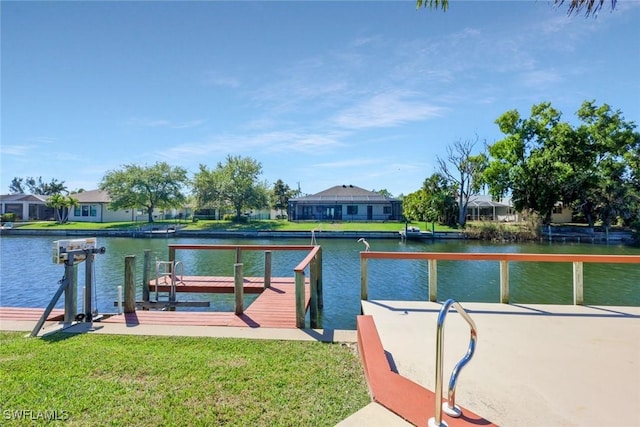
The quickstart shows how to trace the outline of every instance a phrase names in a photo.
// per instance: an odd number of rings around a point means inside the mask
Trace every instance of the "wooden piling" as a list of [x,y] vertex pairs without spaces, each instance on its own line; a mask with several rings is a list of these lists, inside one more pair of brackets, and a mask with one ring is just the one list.
[[71,258],[65,262],[65,276],[67,283],[64,293],[65,302],[64,303],[65,310],[64,315],[64,323],[70,323],[74,321],[77,313],[77,267],[74,263],[74,254],[68,256]]
[[243,263],[234,263],[234,295],[235,297],[234,312],[237,316],[243,314],[244,310],[244,304],[243,297],[244,293],[243,284]]
[[368,300],[368,259],[361,256],[360,262],[361,272],[361,300]]
[[429,302],[437,302],[437,259],[428,259],[429,293]]
[[317,256],[311,260],[309,268],[310,274],[310,302],[309,306],[310,316],[310,324],[311,328],[318,328],[318,291],[317,293],[318,285],[318,265]]
[[500,303],[508,304],[510,299],[509,290],[509,269],[507,260],[500,260]]
[[124,313],[135,313],[135,302],[136,297],[135,292],[135,256],[131,255],[125,257],[125,262],[124,299]]
[[144,302],[150,302],[150,291],[149,287],[151,268],[151,250],[147,248],[144,252],[144,262],[142,282],[142,298]]
[[305,278],[304,271],[295,271],[295,289],[296,311],[296,328],[305,328]]
[[583,279],[583,262],[573,261],[573,275],[574,305],[584,305]]
[[265,289],[269,288],[271,284],[272,266],[272,251],[265,251],[264,253],[265,257],[264,280],[264,287]]
[[319,309],[323,309],[323,290],[322,257],[322,250],[320,246],[317,253],[317,263],[318,267],[317,272],[317,285],[318,301],[318,305]]

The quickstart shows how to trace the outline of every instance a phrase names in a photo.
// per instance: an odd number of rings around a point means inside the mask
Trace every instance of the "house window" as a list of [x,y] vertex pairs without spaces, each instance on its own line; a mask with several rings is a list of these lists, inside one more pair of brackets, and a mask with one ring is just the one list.
[[562,214],[563,212],[563,206],[561,205],[557,205],[553,207],[552,213],[555,214]]
[[358,206],[356,205],[348,205],[347,208],[347,214],[350,215],[357,215],[358,213]]
[[97,206],[95,205],[79,205],[81,206],[76,206],[74,209],[74,216],[79,217],[96,217],[97,215]]
[[390,215],[392,213],[391,208],[391,206],[384,206],[383,208],[383,212],[384,214],[388,214]]

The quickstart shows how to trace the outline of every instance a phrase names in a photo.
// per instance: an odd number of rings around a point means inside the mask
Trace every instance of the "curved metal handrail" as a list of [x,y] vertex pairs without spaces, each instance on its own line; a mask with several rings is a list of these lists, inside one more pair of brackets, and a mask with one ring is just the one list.
[[[448,299],[443,305],[439,313],[437,321],[436,350],[435,393],[435,417],[428,419],[429,426],[447,426],[446,422],[442,421],[442,411],[444,410],[449,416],[458,417],[462,414],[459,407],[455,405],[455,390],[458,377],[461,370],[471,359],[475,351],[477,339],[477,329],[474,321],[459,303],[452,299]],[[447,314],[451,307],[455,308],[457,312],[461,314],[470,327],[470,341],[468,349],[464,357],[457,363],[452,372],[449,383],[448,394],[448,402],[444,404],[442,402],[443,363],[442,356],[443,351],[444,323]]]
[[158,301],[158,290],[160,277],[166,277],[170,278],[169,301],[175,301],[176,297],[176,287],[177,283],[183,284],[184,268],[182,261],[177,261],[156,261],[156,268],[155,287],[156,301]]

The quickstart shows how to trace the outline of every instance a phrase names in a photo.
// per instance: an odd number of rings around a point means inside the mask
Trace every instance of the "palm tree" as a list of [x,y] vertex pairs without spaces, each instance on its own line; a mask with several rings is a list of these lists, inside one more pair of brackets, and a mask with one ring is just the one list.
[[[566,2],[570,3],[567,12],[569,15],[584,12],[585,16],[596,15],[599,10],[601,10],[606,0],[554,0],[554,5],[561,6]],[[448,10],[449,0],[417,0],[416,2],[417,8],[426,7],[438,9],[440,8],[444,11]],[[611,0],[611,10],[615,9],[617,0]]]
[[47,206],[54,208],[55,216],[58,223],[61,224],[65,223],[68,219],[69,211],[71,208],[78,205],[79,201],[71,196],[65,196],[59,193],[51,195],[46,203]]

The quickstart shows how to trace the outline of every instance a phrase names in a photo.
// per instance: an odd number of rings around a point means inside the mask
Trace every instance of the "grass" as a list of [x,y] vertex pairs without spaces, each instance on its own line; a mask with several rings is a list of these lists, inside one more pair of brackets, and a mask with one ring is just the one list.
[[[170,220],[154,222],[154,226],[166,226],[179,225],[186,230],[201,231],[252,231],[256,230],[265,231],[271,230],[276,231],[361,231],[366,232],[389,231],[397,232],[404,229],[405,224],[400,222],[291,222],[284,220],[258,220],[242,223],[219,220],[201,220],[197,222],[184,222],[179,223]],[[98,223],[84,222],[71,222],[63,224],[57,224],[54,220],[21,224],[16,222],[13,226],[21,229],[42,230],[124,230],[149,225],[149,223],[131,222]],[[418,227],[425,231],[431,231],[431,223],[410,222],[408,226]],[[452,229],[448,227],[435,224],[435,231],[447,231]]]
[[[170,425],[286,426],[297,425],[329,426],[337,423],[370,402],[361,366],[352,346],[314,342],[252,340],[223,338],[162,337],[55,334],[41,338],[26,339],[23,333],[0,332],[0,415],[12,425],[34,425],[33,416],[52,414],[65,419],[60,425],[82,425],[147,426]],[[21,412],[27,419],[15,420]]]

